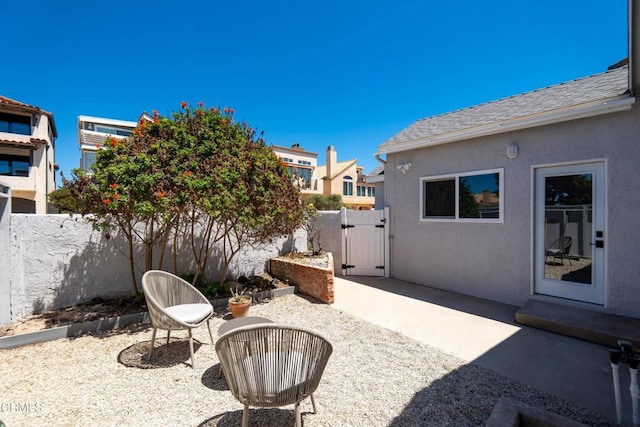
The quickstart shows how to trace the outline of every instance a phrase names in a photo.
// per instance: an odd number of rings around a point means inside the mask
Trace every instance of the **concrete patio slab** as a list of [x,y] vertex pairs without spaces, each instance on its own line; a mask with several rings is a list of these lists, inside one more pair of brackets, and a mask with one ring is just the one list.
[[[335,308],[386,328],[396,331],[474,364],[478,365],[616,420],[613,384],[608,352],[608,347],[521,325],[515,323],[517,307],[387,278],[350,276],[335,278]],[[631,400],[629,392],[629,371],[623,366],[620,378],[623,408],[623,420],[631,421]]]

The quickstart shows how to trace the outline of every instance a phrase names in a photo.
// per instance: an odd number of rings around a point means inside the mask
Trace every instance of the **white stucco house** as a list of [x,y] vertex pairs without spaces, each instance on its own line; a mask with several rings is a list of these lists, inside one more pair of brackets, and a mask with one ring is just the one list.
[[307,150],[301,147],[299,143],[294,143],[289,147],[273,145],[270,148],[282,162],[287,164],[288,171],[291,176],[294,183],[300,189],[302,198],[307,198],[309,195],[318,193],[317,158],[318,154]]
[[[631,20],[629,58],[597,74],[468,108],[418,120],[379,146],[375,156],[384,163],[384,171],[376,174],[379,184],[377,207],[389,207],[391,276],[398,279],[520,306],[532,299],[586,308],[591,310],[640,318],[640,171],[640,107],[635,99],[640,92],[640,39],[637,32],[638,10],[633,10]],[[571,246],[559,248],[556,242],[560,237]]]
[[0,95],[0,180],[7,186],[11,188],[12,201],[11,205],[13,213],[24,213],[47,214],[47,195],[55,189],[55,171],[57,167],[54,160],[55,139],[57,138],[57,132],[52,113],[45,111],[38,107],[26,104]]

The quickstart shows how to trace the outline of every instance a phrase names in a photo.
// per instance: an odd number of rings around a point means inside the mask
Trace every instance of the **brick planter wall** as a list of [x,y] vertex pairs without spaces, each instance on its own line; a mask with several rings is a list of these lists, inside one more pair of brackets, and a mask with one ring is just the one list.
[[276,277],[282,280],[287,280],[290,285],[297,286],[300,293],[310,296],[331,305],[334,301],[334,271],[333,258],[331,253],[327,253],[328,259],[328,266],[324,268],[317,267],[298,262],[294,259],[280,257],[271,259],[271,274]]

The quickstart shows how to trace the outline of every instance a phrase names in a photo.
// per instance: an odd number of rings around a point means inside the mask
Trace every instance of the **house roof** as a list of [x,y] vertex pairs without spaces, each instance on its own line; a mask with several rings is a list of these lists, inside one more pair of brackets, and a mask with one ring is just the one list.
[[36,106],[32,106],[16,100],[0,95],[0,104],[3,105],[8,106],[12,108],[31,113],[37,113],[47,115],[49,119],[54,137],[57,138],[57,131],[54,119],[53,114],[40,108]]
[[79,134],[79,140],[81,145],[85,146],[94,147],[98,147],[103,145],[109,137],[120,139],[125,139],[127,136],[113,135],[108,135],[104,133],[100,133],[91,131],[82,130]]
[[138,122],[130,121],[115,119],[105,118],[92,116],[78,115],[78,123],[79,127],[82,122],[86,122],[107,125],[124,127],[134,129],[138,124]]
[[378,165],[370,172],[370,173],[365,176],[369,177],[373,177],[384,174],[384,165],[382,164]]
[[34,148],[37,149],[41,145],[47,145],[48,143],[47,141],[39,138],[31,138],[28,140],[21,140],[23,141],[18,140],[0,139],[0,145],[16,147]]
[[331,177],[326,177],[326,165],[317,167],[316,172],[317,176],[322,179],[323,178],[327,178],[331,179],[341,174],[350,167],[355,164],[356,164],[357,160],[352,160],[345,161],[337,162],[335,166],[335,171]]
[[289,147],[274,145],[270,145],[269,148],[275,152],[283,152],[295,154],[300,155],[308,155],[306,156],[317,158],[318,153],[309,151],[299,146],[295,146]]
[[460,140],[518,129],[612,112],[614,107],[629,109],[634,100],[628,93],[628,65],[601,73],[486,103],[418,120],[379,146],[377,154],[384,154]]

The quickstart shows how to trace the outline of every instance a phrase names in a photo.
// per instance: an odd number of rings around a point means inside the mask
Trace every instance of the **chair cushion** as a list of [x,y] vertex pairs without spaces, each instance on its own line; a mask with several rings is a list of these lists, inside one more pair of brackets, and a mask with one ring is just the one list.
[[182,304],[168,307],[164,309],[173,317],[185,323],[197,323],[205,319],[214,311],[210,304],[198,303],[196,304]]

